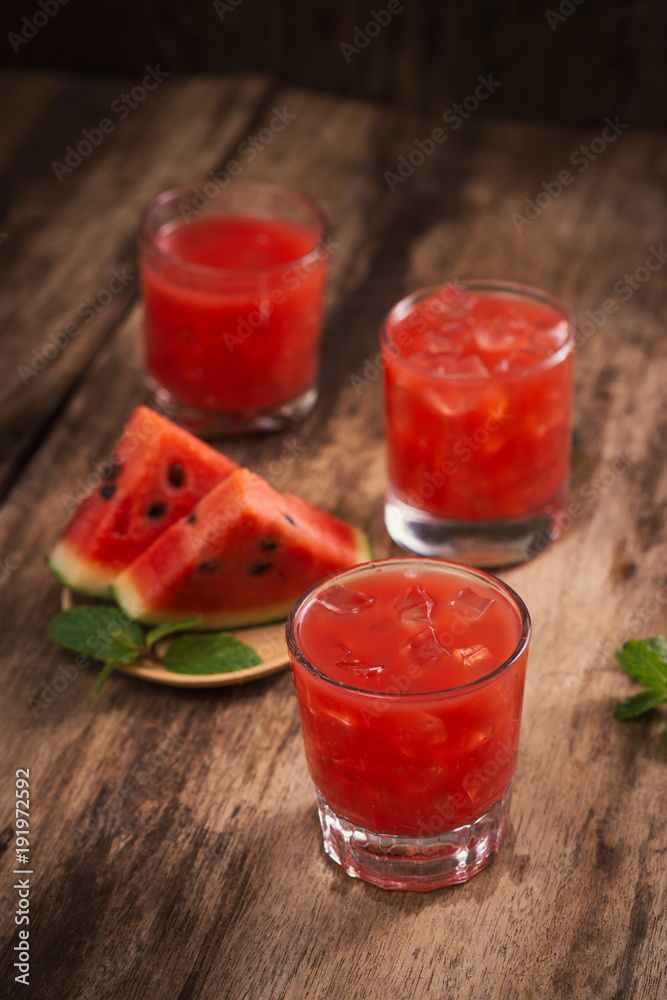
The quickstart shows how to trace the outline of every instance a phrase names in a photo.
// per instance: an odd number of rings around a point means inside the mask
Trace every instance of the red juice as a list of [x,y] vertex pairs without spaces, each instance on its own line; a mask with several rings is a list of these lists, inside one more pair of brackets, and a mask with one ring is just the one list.
[[563,505],[569,470],[573,355],[572,329],[567,311],[557,301],[533,290],[501,283],[468,282],[466,286],[445,286],[419,293],[400,303],[388,316],[383,337],[386,389],[386,423],[390,488],[399,502],[443,519],[472,522],[491,522],[558,510]]
[[[181,402],[204,410],[225,411],[253,410],[290,400],[314,382],[317,374],[325,271],[324,262],[315,255],[308,270],[299,261],[317,250],[317,240],[307,227],[279,219],[219,216],[199,218],[159,230],[153,237],[153,252],[145,259],[142,277],[145,309],[147,368],[156,381]],[[218,281],[216,271],[226,272]],[[208,271],[192,270],[188,264]]]
[[334,814],[365,830],[405,837],[428,838],[474,822],[503,800],[515,772],[530,625],[522,601],[495,578],[469,568],[435,560],[395,559],[354,568],[318,585],[294,610],[288,639],[308,766],[316,788]]
[[209,179],[161,193],[145,211],[141,228],[140,255],[145,313],[145,351],[149,380],[158,402],[170,416],[196,432],[209,437],[282,428],[306,415],[316,403],[324,291],[328,254],[325,221],[316,206],[297,193],[273,184],[237,179],[225,185]]
[[397,544],[422,555],[441,556],[480,566],[499,566],[528,559],[557,539],[562,531],[569,478],[574,338],[573,318],[559,301],[538,290],[506,282],[473,281],[422,290],[402,301],[389,313],[382,334],[385,381],[385,413],[389,483],[385,508],[385,524]]

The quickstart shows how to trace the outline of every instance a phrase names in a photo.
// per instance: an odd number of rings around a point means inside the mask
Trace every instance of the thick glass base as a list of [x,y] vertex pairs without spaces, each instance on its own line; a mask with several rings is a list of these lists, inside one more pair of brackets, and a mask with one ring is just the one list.
[[148,376],[147,383],[154,393],[156,402],[169,418],[198,436],[210,440],[222,437],[274,431],[288,427],[302,420],[315,406],[318,396],[317,386],[311,386],[298,396],[282,403],[260,409],[237,411],[217,411],[200,409],[181,402],[168,391]]
[[348,875],[364,880],[382,888],[426,891],[464,882],[489,865],[494,860],[507,833],[512,783],[510,783],[502,799],[473,823],[433,836],[420,838],[376,833],[356,826],[344,817],[337,816],[318,790],[318,807],[326,853],[343,868]]
[[490,521],[465,521],[442,518],[407,504],[398,497],[390,486],[385,500],[385,524],[392,539],[403,548],[420,555],[444,558],[478,567],[497,567],[524,562],[547,549],[562,533],[558,517],[564,510],[567,490],[562,491],[539,511],[532,511],[529,515]]

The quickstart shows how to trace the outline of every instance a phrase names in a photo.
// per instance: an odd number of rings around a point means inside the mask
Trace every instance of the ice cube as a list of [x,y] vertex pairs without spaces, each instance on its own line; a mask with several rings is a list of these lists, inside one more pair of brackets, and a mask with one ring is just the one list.
[[439,354],[434,356],[434,362],[437,367],[437,370],[443,374],[466,375],[477,377],[488,377],[490,374],[489,370],[482,360],[476,355],[468,355],[464,357],[456,357],[448,355]]
[[478,620],[488,609],[494,603],[493,599],[488,599],[468,587],[466,587],[459,591],[456,597],[449,603],[455,612],[455,616],[460,620],[466,623],[471,623]]
[[421,661],[434,661],[439,660],[445,663],[450,657],[450,653],[438,640],[435,633],[431,627],[426,627],[406,640],[401,644],[400,649],[406,652],[411,656]]
[[441,288],[438,293],[426,301],[423,310],[433,317],[440,317],[448,319],[455,319],[466,316],[473,310],[477,302],[477,297],[473,294],[456,286],[447,284]]
[[433,749],[439,747],[447,741],[449,734],[446,726],[442,719],[429,713],[422,713],[415,710],[410,712],[409,718],[400,724],[397,731],[397,741],[400,751],[406,756],[413,759],[426,759],[434,766],[439,767],[438,763],[433,758]]
[[353,590],[342,585],[335,585],[319,595],[319,602],[329,610],[339,614],[355,614],[369,607],[375,602],[375,598]]
[[366,677],[377,675],[384,669],[383,665],[365,663],[357,658],[353,653],[351,649],[342,643],[338,643],[344,654],[343,657],[335,661],[336,665],[343,667],[352,671],[356,674]]
[[[366,762],[358,753],[347,751],[345,748],[335,747],[329,748],[330,752],[329,758],[333,766],[340,775],[349,782],[355,784],[359,782],[363,777],[366,771]],[[326,753],[322,756],[326,757]]]
[[422,400],[436,412],[449,416],[458,416],[476,409],[482,399],[485,387],[479,383],[469,382],[463,380],[455,382],[452,380],[448,382],[442,382],[436,386],[424,390],[422,394]]
[[392,603],[393,607],[398,611],[401,621],[411,623],[431,624],[431,611],[434,605],[434,601],[422,587],[413,584],[396,597]]
[[471,802],[475,802],[485,789],[485,783],[487,780],[482,772],[478,770],[464,776],[461,783]]
[[501,316],[496,316],[479,324],[475,328],[475,341],[481,351],[507,352],[520,345],[524,342],[526,335],[526,323],[517,321]]
[[[437,370],[437,363],[436,359],[440,358],[441,356],[428,350],[414,352],[410,356],[410,361],[429,371],[433,371]],[[447,358],[451,356],[445,354],[442,357]]]
[[[424,336],[424,342],[426,350],[433,354],[442,354],[452,356],[458,356],[461,352],[463,348],[463,344],[464,328],[457,322],[456,323],[446,324],[443,330],[429,329]],[[467,326],[464,331],[467,332]]]
[[448,737],[448,731],[442,719],[428,713],[424,713],[414,717],[414,728],[413,730],[415,738],[421,745],[432,746],[445,742]]
[[462,752],[467,753],[472,753],[489,747],[495,730],[495,724],[489,721],[474,729],[467,733],[462,742],[461,747]]
[[500,358],[497,362],[493,364],[491,369],[494,374],[505,374],[510,372],[510,366],[507,358]]
[[[548,327],[537,327],[533,328],[534,334],[538,339],[540,344],[550,344],[552,352],[558,349],[565,343],[569,334],[570,327],[567,320],[562,320],[557,323]],[[531,341],[533,337],[533,331],[531,331]]]
[[472,646],[455,650],[454,653],[459,655],[464,666],[471,668],[486,665],[491,666],[494,660],[493,654],[489,651],[487,647],[481,644],[477,644]]
[[516,371],[538,363],[548,357],[551,352],[546,353],[539,350],[534,350],[529,346],[522,346],[522,347],[509,353],[507,359],[509,371]]

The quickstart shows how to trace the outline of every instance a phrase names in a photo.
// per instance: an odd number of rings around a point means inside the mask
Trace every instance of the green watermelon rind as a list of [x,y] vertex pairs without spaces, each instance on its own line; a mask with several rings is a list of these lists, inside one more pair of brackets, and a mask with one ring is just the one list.
[[[286,618],[301,594],[297,593],[291,598],[274,605],[257,608],[249,608],[244,611],[226,612],[222,609],[216,613],[210,613],[202,617],[202,621],[193,627],[193,631],[238,628],[261,625],[282,621]],[[152,610],[142,604],[130,579],[123,579],[120,586],[112,585],[111,592],[114,599],[122,610],[132,619],[146,625],[158,625],[177,620],[184,620],[202,614],[199,609],[194,608],[182,612],[176,617],[172,614]],[[368,562],[373,558],[369,537],[359,529],[350,525],[351,530],[355,536],[358,564]]]
[[50,555],[45,560],[46,564],[61,585],[88,597],[99,598],[111,596],[110,582],[113,578],[107,573],[95,573],[90,563],[83,560],[68,549],[67,544],[61,541],[57,543]]

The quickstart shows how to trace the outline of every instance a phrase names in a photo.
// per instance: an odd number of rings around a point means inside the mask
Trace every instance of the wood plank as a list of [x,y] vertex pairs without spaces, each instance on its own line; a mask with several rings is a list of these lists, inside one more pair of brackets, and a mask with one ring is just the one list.
[[[3,325],[4,378],[0,390],[0,496],[11,479],[18,462],[40,437],[57,408],[97,350],[137,296],[135,237],[140,210],[162,189],[203,175],[224,161],[245,134],[271,86],[267,77],[194,78],[175,87],[157,73],[144,100],[132,109],[121,95],[130,93],[137,80],[90,81],[46,75],[36,88],[35,107],[40,109],[28,133],[6,162],[3,173],[14,195],[1,224],[8,236],[2,247],[3,265],[0,281],[0,321]],[[18,118],[26,99],[18,87],[8,93],[9,114]],[[80,147],[89,154],[68,161],[67,147]],[[100,120],[108,121],[108,134],[99,129]],[[83,129],[99,144],[94,149]]]
[[[380,379],[372,371],[378,325],[385,310],[405,291],[447,277],[498,276],[546,287],[571,303],[580,321],[612,297],[620,307],[581,343],[577,382],[577,451],[573,492],[583,509],[559,545],[505,577],[527,599],[535,627],[509,841],[493,866],[466,885],[429,894],[387,893],[350,879],[324,857],[288,673],[241,688],[205,693],[162,690],[117,676],[95,700],[91,669],[81,672],[34,718],[27,705],[71,658],[45,641],[42,630],[59,596],[40,560],[66,521],[62,498],[108,449],[131,408],[145,397],[140,375],[139,311],[135,308],[95,362],[0,512],[0,554],[18,566],[2,586],[2,627],[6,665],[4,755],[11,766],[35,768],[36,851],[34,996],[225,998],[361,998],[455,996],[461,1000],[654,999],[665,988],[664,778],[667,755],[656,716],[621,725],[611,718],[613,704],[633,689],[610,658],[613,647],[628,635],[665,631],[664,512],[666,507],[664,381],[667,358],[660,322],[667,270],[658,268],[627,300],[613,287],[643,264],[665,225],[658,187],[667,144],[661,137],[629,132],[519,234],[510,218],[568,163],[571,152],[591,135],[523,125],[468,123],[392,193],[382,176],[430,125],[366,105],[289,91],[275,97],[298,116],[248,171],[301,188],[322,204],[335,224],[322,401],[295,433],[233,442],[225,450],[276,482],[371,530],[378,556],[394,551],[382,526],[383,462]],[[10,852],[2,859],[3,885],[8,885]],[[613,463],[618,452],[630,460],[625,472]],[[349,376],[368,378],[359,393]]]

